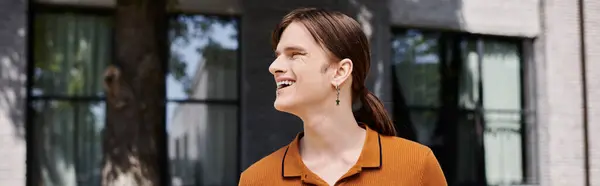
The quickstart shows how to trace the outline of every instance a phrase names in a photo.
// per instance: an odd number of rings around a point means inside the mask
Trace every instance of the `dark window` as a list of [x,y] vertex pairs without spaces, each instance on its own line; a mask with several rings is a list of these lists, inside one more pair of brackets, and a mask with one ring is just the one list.
[[524,117],[528,117],[524,111],[522,69],[521,43],[518,39],[491,37],[454,33],[404,29],[394,31],[392,43],[393,47],[393,69],[395,100],[395,111],[394,115],[401,129],[411,130],[411,134],[403,136],[428,146],[432,149],[438,158],[446,175],[450,185],[486,185],[525,184],[527,177],[524,160],[525,154]]

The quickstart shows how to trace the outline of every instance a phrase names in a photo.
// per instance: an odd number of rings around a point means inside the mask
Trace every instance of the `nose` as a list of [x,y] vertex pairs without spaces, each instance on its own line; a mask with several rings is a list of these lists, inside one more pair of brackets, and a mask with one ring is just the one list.
[[271,64],[269,67],[269,72],[274,75],[281,74],[285,73],[286,71],[285,63],[281,60],[280,61],[280,57],[277,57]]

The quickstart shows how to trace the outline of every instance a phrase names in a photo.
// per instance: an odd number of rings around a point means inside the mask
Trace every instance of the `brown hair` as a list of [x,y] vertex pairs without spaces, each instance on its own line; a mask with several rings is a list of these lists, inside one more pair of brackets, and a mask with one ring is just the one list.
[[372,129],[383,135],[396,136],[396,131],[394,125],[382,103],[375,95],[368,91],[365,85],[365,80],[370,69],[370,50],[368,41],[358,22],[344,14],[339,12],[312,8],[300,8],[292,11],[285,16],[275,29],[272,35],[272,44],[274,49],[279,42],[281,35],[287,26],[294,22],[302,23],[308,30],[315,40],[331,53],[338,60],[347,58],[353,61],[353,68],[352,75],[353,81],[352,88],[352,100],[360,100],[363,106],[353,114],[359,122],[365,123]]

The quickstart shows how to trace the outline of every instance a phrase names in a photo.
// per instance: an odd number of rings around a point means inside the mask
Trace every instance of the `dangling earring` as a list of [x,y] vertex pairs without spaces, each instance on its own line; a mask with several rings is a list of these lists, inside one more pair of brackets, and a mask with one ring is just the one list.
[[340,92],[339,85],[336,85],[337,97],[336,101],[336,105],[339,106],[340,100],[339,101],[339,96]]

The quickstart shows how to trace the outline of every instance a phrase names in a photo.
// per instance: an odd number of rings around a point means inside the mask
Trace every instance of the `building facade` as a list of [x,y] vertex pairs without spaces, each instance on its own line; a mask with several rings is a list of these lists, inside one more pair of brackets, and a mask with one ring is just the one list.
[[[165,128],[169,135],[168,143],[170,167],[165,169],[173,185],[236,185],[239,173],[258,160],[291,141],[302,128],[301,122],[293,116],[278,112],[273,108],[274,82],[267,69],[273,59],[269,34],[282,16],[294,8],[310,6],[342,11],[359,21],[372,46],[372,68],[367,82],[370,90],[380,97],[392,115],[401,136],[429,146],[437,156],[451,185],[600,185],[600,136],[592,135],[600,129],[600,2],[589,0],[570,1],[560,0],[493,1],[489,0],[389,0],[385,1],[353,0],[344,1],[330,0],[280,1],[276,0],[179,0],[169,10],[170,59],[165,80],[167,84],[167,104]],[[101,165],[101,134],[104,126],[105,108],[101,83],[103,70],[112,60],[112,45],[114,0],[0,0],[0,78],[0,185],[99,185]]]

